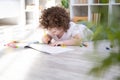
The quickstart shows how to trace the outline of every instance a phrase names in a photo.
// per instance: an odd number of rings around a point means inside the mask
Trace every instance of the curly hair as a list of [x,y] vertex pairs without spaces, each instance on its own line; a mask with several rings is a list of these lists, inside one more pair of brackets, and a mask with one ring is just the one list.
[[39,21],[42,27],[46,29],[51,28],[63,28],[65,32],[66,31],[69,29],[69,25],[70,19],[69,15],[65,9],[60,7],[56,7],[58,6],[49,8],[43,10],[42,15]]

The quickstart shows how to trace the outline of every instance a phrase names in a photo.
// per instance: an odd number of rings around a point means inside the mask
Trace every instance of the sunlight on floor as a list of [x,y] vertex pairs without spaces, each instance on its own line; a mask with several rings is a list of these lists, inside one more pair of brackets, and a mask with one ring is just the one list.
[[37,56],[37,52],[34,52],[34,50],[28,50],[30,49],[25,50],[24,48],[22,51],[22,49],[19,51],[15,51],[15,49],[7,49],[9,48],[3,45],[6,43],[8,43],[15,40],[30,42],[30,41],[34,42],[32,41],[40,41],[43,34],[43,30],[36,28],[32,28],[28,27],[28,28],[24,26],[25,27],[17,26],[12,26],[10,27],[10,26],[8,27],[0,28],[0,80],[24,80],[24,79],[27,74],[27,70],[28,72],[32,64]]
[[29,42],[30,41],[40,41],[41,43],[41,38],[43,35],[43,30],[38,28],[34,28],[30,26],[26,26],[28,27],[24,26],[24,27],[18,26],[15,26],[11,27],[5,27],[2,29],[0,29],[0,44],[1,42],[4,43],[2,42],[7,43],[8,42],[9,43],[11,41],[16,41],[14,40],[21,41],[22,40],[23,42],[24,40]]
[[31,66],[34,62],[35,58],[37,57],[37,53],[32,50],[25,50],[23,51],[16,52],[14,53],[10,53],[0,58],[0,80],[24,80],[24,79],[27,74],[27,73],[29,70]]

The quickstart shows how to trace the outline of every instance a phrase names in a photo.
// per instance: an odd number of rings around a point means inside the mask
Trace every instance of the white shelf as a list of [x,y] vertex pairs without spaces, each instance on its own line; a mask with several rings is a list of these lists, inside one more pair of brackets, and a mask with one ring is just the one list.
[[21,18],[20,22],[21,20],[21,25],[26,25],[31,24],[38,25],[39,21],[39,0],[21,0]]
[[120,5],[120,3],[113,3],[110,5]]
[[25,12],[34,12],[36,10],[32,9],[26,9]]
[[[120,9],[120,1],[119,3],[115,2],[118,0],[108,0],[108,2],[102,3],[103,2],[98,2],[101,0],[96,1],[98,0],[70,0],[70,16],[71,20],[76,21],[80,19],[80,20],[93,21],[93,17],[97,16],[98,17],[102,16],[101,15],[100,13],[99,15],[99,9],[102,9],[100,10],[104,9],[107,13],[106,16],[103,12],[102,14],[103,17],[103,15],[108,18],[107,20],[109,23],[109,18],[110,14],[114,14],[114,12],[117,12],[116,9],[116,8]],[[119,15],[117,14],[116,14],[119,18],[120,16],[120,15]],[[118,11],[118,13],[120,14],[120,11]],[[102,0],[104,1],[106,0]]]
[[88,4],[72,4],[72,6],[88,6]]

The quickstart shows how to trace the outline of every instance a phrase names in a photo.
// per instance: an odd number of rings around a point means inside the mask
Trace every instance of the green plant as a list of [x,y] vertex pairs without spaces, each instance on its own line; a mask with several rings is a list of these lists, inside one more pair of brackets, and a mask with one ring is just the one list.
[[[116,51],[112,50],[114,51],[111,51],[109,56],[103,60],[102,59],[101,64],[96,66],[91,69],[90,73],[98,74],[98,75],[102,74],[103,76],[103,72],[104,72],[108,69],[113,65],[120,65],[120,17],[119,15],[120,11],[120,7],[115,7],[114,10],[115,10],[113,14],[109,14],[109,15],[109,19],[108,22],[106,18],[108,17],[102,16],[104,17],[102,21],[98,24],[95,26],[97,26],[95,32],[93,39],[93,41],[97,42],[98,40],[102,40],[106,39],[106,40],[110,41],[111,46],[109,47],[114,48],[117,46],[118,50]],[[105,12],[104,15],[105,14],[107,14],[109,13],[106,13],[104,10],[105,9],[101,9],[100,12]],[[120,78],[118,75],[116,79],[119,80]]]
[[69,8],[69,0],[61,0],[61,3],[64,8]]

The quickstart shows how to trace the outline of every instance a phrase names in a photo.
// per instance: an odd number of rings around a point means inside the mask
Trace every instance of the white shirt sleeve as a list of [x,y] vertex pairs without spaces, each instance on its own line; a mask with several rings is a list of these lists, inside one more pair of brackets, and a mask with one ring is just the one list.
[[83,41],[88,41],[92,39],[93,33],[91,30],[84,25],[82,24],[75,24],[72,26],[71,24],[72,30],[72,36],[74,36],[78,34],[79,34]]
[[80,35],[82,36],[82,40],[85,41],[87,41],[92,40],[93,32],[88,28],[87,27],[87,26],[81,24],[80,26],[79,24]]

